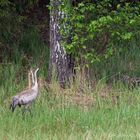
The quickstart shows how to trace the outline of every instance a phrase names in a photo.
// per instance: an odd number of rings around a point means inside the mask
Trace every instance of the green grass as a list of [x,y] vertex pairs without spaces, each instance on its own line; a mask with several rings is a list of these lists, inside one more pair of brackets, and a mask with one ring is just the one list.
[[[62,91],[61,89],[57,87],[57,83],[52,85],[53,89],[49,92],[48,92],[43,89],[41,89],[39,96],[35,103],[32,104],[32,109],[33,117],[30,116],[29,112],[26,112],[26,116],[22,116],[22,110],[18,106],[13,114],[9,109],[9,105],[12,97],[17,91],[21,90],[23,86],[19,85],[12,86],[15,88],[9,87],[11,91],[9,94],[5,95],[6,91],[4,87],[0,87],[1,102],[0,107],[0,139],[3,140],[22,140],[26,139],[39,140],[44,140],[51,139],[58,140],[62,139],[67,140],[79,140],[105,139],[118,140],[122,139],[126,140],[131,139],[140,139],[140,132],[139,134],[140,126],[140,100],[139,89],[133,91],[123,90],[121,92],[116,89],[111,90],[106,98],[102,98],[100,95],[100,91],[105,87],[105,85],[101,85],[91,94],[95,101],[92,107],[85,107],[74,104],[74,101],[70,102],[70,99],[66,99],[62,92],[69,94],[67,89]],[[112,103],[112,96],[114,93],[120,96],[118,105]],[[87,93],[85,97],[89,95]],[[100,86],[102,89],[99,89]]]

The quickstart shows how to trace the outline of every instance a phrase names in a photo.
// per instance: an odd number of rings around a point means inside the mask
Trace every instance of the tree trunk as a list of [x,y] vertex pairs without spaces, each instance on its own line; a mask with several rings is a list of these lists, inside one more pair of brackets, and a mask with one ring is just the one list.
[[62,37],[60,33],[60,23],[61,17],[62,19],[64,15],[63,15],[64,13],[60,10],[61,0],[50,0],[51,9],[50,12],[50,56],[49,67],[48,80],[51,81],[52,75],[55,74],[55,75],[59,81],[61,87],[64,88],[67,84],[68,86],[70,78],[72,76],[73,70],[73,66],[74,68],[73,62],[69,54],[68,56],[67,54],[64,47],[60,44]]

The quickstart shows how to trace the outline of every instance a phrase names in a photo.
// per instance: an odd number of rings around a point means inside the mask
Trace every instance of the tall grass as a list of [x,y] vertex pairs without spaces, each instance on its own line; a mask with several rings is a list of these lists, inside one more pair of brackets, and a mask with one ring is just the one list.
[[[22,116],[22,109],[17,107],[14,113],[9,110],[9,106],[11,99],[12,95],[17,92],[20,85],[14,85],[15,88],[12,87],[10,95],[4,96],[6,93],[5,88],[1,87],[1,97],[2,101],[0,105],[0,139],[9,139],[13,140],[28,139],[38,140],[47,139],[110,139],[139,139],[140,137],[139,133],[140,125],[140,112],[139,114],[140,106],[139,102],[140,96],[136,91],[131,92],[126,90],[120,92],[116,89],[105,90],[107,85],[99,85],[103,88],[98,88],[91,94],[89,99],[89,95],[80,95],[82,96],[73,95],[69,89],[64,90],[60,89],[57,83],[53,83],[55,84],[50,85],[51,90],[48,92],[42,88],[37,99],[35,103],[32,104],[32,108],[33,118],[27,111],[25,115],[26,116]],[[94,100],[92,105],[89,104],[85,105],[84,102],[88,97],[88,100],[92,99],[92,96]],[[113,98],[117,93],[119,96],[118,105],[114,102]],[[106,93],[106,96],[102,96],[102,93]],[[77,92],[76,87],[73,91]],[[77,96],[79,100],[75,100]]]
[[33,116],[32,118],[28,112],[23,117],[21,108],[17,107],[14,113],[9,110],[9,106],[11,101],[12,96],[23,89],[27,86],[27,75],[29,68],[39,66],[40,68],[39,75],[39,79],[45,79],[46,73],[47,75],[48,51],[45,45],[41,41],[37,32],[31,29],[24,32],[21,38],[21,43],[17,50],[14,51],[15,54],[10,62],[5,59],[4,63],[0,65],[0,139],[3,140],[28,140],[45,140],[49,139],[60,140],[75,140],[112,139],[117,140],[124,139],[140,139],[140,135],[139,131],[140,127],[140,99],[139,88],[132,90],[128,90],[122,83],[118,82],[118,84],[115,83],[110,86],[106,84],[106,81],[114,75],[120,72],[132,75],[139,76],[139,57],[140,51],[136,44],[132,44],[130,48],[125,50],[123,54],[118,53],[99,64],[94,64],[93,74],[98,75],[94,86],[89,88],[85,82],[83,85],[84,91],[79,94],[80,91],[81,81],[78,76],[74,85],[69,89],[61,89],[55,80],[48,86],[50,87],[48,91],[43,87],[40,88],[39,95],[35,103],[31,104]]

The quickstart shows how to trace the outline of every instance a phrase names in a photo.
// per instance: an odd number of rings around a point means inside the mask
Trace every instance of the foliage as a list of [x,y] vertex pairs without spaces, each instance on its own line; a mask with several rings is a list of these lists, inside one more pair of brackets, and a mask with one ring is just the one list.
[[[71,7],[71,10],[66,10],[69,8],[62,6],[61,8],[66,14],[66,15],[62,20],[62,28],[61,32],[63,36],[63,42],[67,52],[73,54],[77,59],[81,59],[85,60],[89,63],[94,63],[110,56],[113,55],[114,52],[118,51],[122,51],[124,47],[127,47],[128,42],[135,41],[136,37],[140,35],[140,10],[139,12],[140,6],[140,2],[128,2],[124,0],[120,1],[116,1],[112,2],[111,0],[103,0],[99,2],[93,1],[95,2],[92,2],[86,1],[78,3],[77,6]],[[72,39],[68,42],[68,38]],[[120,47],[119,44],[123,44]],[[66,26],[63,25],[65,24]]]
[[0,3],[0,29],[1,31],[0,36],[1,36],[0,41],[0,47],[2,47],[5,51],[9,49],[9,50],[13,48],[8,48],[11,46],[8,46],[18,39],[18,37],[20,30],[20,24],[22,21],[22,16],[21,16],[16,13],[16,10],[14,4],[8,0],[1,0]]
[[[37,66],[41,67],[45,74],[46,73],[44,70],[48,67],[48,63],[49,51],[48,46],[47,48],[45,42],[43,42],[42,28],[43,29],[47,27],[46,22],[46,20],[41,21],[40,18],[38,21],[38,13],[42,13],[42,18],[44,18],[44,13],[43,13],[44,7],[40,7],[44,4],[45,5],[44,1],[40,4],[38,0],[22,1],[20,1],[0,0],[0,32],[0,70],[4,72],[4,70],[11,66],[11,65],[15,67],[15,71],[19,71],[16,75],[12,75],[14,76],[18,79],[24,75],[26,70],[37,65]],[[3,77],[0,76],[1,81],[3,82],[3,78],[7,77],[8,75],[1,76]]]
[[[30,46],[32,41],[34,42],[35,38],[36,40],[36,44],[38,40],[41,42],[41,34],[39,33],[42,28],[42,26],[47,27],[43,25],[46,21],[45,19],[40,25],[41,20],[40,23],[38,19],[39,14],[37,13],[41,13],[42,15],[40,16],[44,16],[43,9],[45,7],[39,8],[44,4],[45,6],[45,2],[44,1],[40,4],[38,0],[20,1],[0,0],[0,31],[1,29],[0,36],[0,62],[3,62],[4,60],[5,59],[9,61],[16,61],[18,55],[24,56],[27,56],[33,54],[34,54],[35,50],[37,50],[39,49],[35,47],[39,45],[34,44],[34,49],[33,50],[33,46]],[[29,37],[28,35],[30,35],[30,39],[29,41]],[[17,53],[17,51],[19,51],[19,55]],[[38,36],[38,39],[35,37]],[[38,20],[38,24],[36,21]],[[41,48],[39,52],[42,50]],[[37,10],[35,9],[36,7],[37,9]],[[36,13],[36,18],[35,16]],[[25,37],[26,34],[27,36]],[[28,43],[27,41],[28,39]]]

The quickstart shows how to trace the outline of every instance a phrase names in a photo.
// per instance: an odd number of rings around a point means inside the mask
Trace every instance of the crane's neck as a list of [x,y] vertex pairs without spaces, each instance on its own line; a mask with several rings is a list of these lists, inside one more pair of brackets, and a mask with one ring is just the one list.
[[33,86],[35,83],[34,74],[33,76],[33,71],[31,70],[32,83]]
[[34,74],[34,86],[31,88],[38,90],[38,84],[37,77],[37,73],[39,69],[37,69]]

